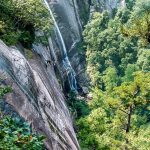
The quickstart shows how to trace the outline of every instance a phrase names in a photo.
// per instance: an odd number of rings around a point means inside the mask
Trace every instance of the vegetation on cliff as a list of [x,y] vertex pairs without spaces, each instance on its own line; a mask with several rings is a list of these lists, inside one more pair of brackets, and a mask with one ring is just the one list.
[[[34,150],[38,149],[39,150],[43,150],[44,148],[44,144],[43,139],[44,141],[44,136],[39,135],[32,133],[32,131],[30,125],[22,119],[17,117],[6,116],[2,113],[4,112],[0,112],[0,149],[3,150],[21,150],[25,149],[30,150]],[[7,93],[11,92],[13,90],[9,87],[0,86],[0,97],[2,101],[2,97]]]
[[50,28],[52,24],[50,18],[49,19],[49,14],[46,8],[41,0],[15,0],[0,0],[0,37],[6,44],[10,45],[14,45],[19,42],[20,42],[24,45],[23,46],[30,48],[35,39],[35,31],[42,31],[43,33],[43,37],[46,36],[48,36],[50,32]]

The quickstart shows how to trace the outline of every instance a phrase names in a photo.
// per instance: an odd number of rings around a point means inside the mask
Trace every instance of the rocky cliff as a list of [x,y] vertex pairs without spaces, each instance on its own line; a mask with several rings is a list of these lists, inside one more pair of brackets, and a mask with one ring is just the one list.
[[[0,40],[0,64],[1,72],[0,70],[1,75],[0,75],[3,79],[3,83],[7,85],[11,85],[13,89],[13,93],[6,95],[6,102],[13,106],[15,111],[21,116],[27,120],[32,126],[34,130],[40,133],[45,135],[47,138],[45,144],[48,150],[55,149],[53,150],[60,149],[79,149],[79,147],[73,128],[71,119],[67,108],[65,102],[64,96],[61,90],[55,75],[54,71],[53,66],[49,64],[46,66],[42,63],[41,59],[35,54],[29,62],[18,49],[17,47],[8,47]],[[43,49],[44,52],[44,46]]]

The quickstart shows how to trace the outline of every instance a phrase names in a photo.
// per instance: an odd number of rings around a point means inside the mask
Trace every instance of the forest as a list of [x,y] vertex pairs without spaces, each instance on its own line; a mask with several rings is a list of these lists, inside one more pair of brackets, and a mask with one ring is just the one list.
[[[126,0],[125,2],[126,6],[122,8],[113,8],[111,12],[106,10],[102,11],[95,11],[87,17],[86,10],[80,14],[84,19],[81,46],[77,49],[84,54],[85,60],[86,71],[89,80],[88,87],[89,91],[88,95],[82,97],[73,91],[65,93],[67,106],[73,119],[74,128],[81,150],[150,150],[150,0]],[[27,49],[32,49],[32,44],[35,42],[39,42],[47,46],[48,44],[48,37],[52,35],[52,30],[54,25],[52,20],[49,16],[48,10],[41,0],[0,0],[0,39],[8,45],[16,45],[20,43]],[[45,148],[44,144],[45,136],[32,132],[31,126],[24,120],[20,120],[16,118],[12,118],[8,116],[0,117],[0,150],[41,150]],[[5,94],[13,92],[11,87],[2,85],[0,89],[0,95],[2,101]],[[93,0],[93,5],[97,5],[97,8],[102,7],[100,0],[98,4]],[[36,32],[40,30],[44,34],[39,37],[36,36]],[[91,98],[87,98],[89,94]]]
[[150,146],[150,135],[149,137],[150,129],[150,113],[149,109],[150,103],[150,54],[149,46],[150,38],[150,1],[136,0],[138,1],[130,1],[127,3],[127,7],[121,10],[116,10],[115,9],[111,19],[108,12],[99,13],[97,12],[92,15],[90,20],[87,24],[83,33],[86,50],[87,70],[90,77],[91,85],[91,92],[94,98],[88,102],[89,104],[90,112],[88,115],[77,120],[78,132],[79,139],[82,147],[92,150],[123,150],[127,149],[131,150],[147,150]]

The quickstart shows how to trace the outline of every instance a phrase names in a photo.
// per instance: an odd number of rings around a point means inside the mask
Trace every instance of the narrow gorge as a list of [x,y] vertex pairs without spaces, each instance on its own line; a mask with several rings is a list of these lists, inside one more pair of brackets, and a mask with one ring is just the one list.
[[[135,22],[133,18],[138,14],[136,8],[141,8],[142,4],[137,2],[128,0],[41,0],[32,0],[20,2],[19,0],[0,0],[0,79],[1,87],[11,87],[11,91],[1,97],[0,104],[0,112],[5,116],[18,117],[29,123],[29,124],[35,134],[44,135],[44,147],[41,149],[54,150],[105,150],[129,150],[133,148],[140,150],[146,150],[146,146],[142,149],[139,145],[133,144],[138,141],[135,136],[136,132],[138,137],[145,126],[149,124],[149,77],[149,43],[145,40],[149,33],[150,17],[148,13],[148,23],[142,18],[141,21],[145,22],[140,31],[136,31],[139,24]],[[147,0],[147,3],[143,4],[150,13],[149,0]],[[4,146],[0,142],[0,149],[7,150]],[[142,10],[143,15],[138,18],[145,16],[146,11]],[[114,131],[109,133],[109,128]],[[21,134],[17,135],[19,140]],[[126,135],[131,132],[130,136]]]

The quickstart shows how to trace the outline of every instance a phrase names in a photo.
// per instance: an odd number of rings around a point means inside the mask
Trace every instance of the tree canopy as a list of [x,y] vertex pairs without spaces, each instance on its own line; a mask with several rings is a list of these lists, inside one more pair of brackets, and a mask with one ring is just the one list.
[[83,33],[86,50],[87,70],[91,83],[91,89],[92,100],[88,101],[89,110],[91,110],[89,114],[85,116],[81,116],[81,118],[76,121],[78,132],[78,138],[83,149],[96,150],[145,150],[149,149],[150,143],[149,137],[150,127],[150,60],[150,46],[149,42],[150,32],[150,15],[149,11],[150,7],[150,0],[143,1],[141,0],[126,0],[126,7],[122,9],[118,9],[115,15],[111,19],[107,12],[99,13],[100,12],[93,13],[90,20],[86,26]]
[[34,42],[35,38],[35,31],[40,31],[44,32],[45,35],[49,35],[52,24],[47,8],[44,5],[43,1],[41,0],[0,0],[0,38],[5,42],[10,45],[17,44],[15,43],[20,42],[24,45],[22,46],[31,47],[31,44]]

